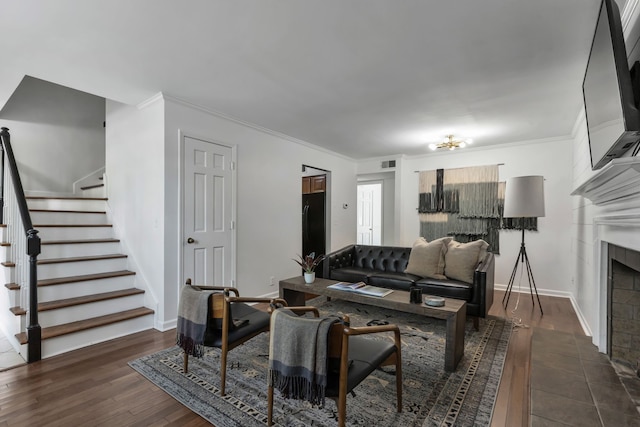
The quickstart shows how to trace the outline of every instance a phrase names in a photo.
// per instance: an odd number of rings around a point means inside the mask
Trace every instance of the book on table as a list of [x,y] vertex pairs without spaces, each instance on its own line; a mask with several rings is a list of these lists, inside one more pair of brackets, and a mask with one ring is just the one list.
[[327,287],[327,288],[357,293],[370,296],[383,297],[393,292],[393,291],[388,289],[369,285],[367,285],[363,282],[352,283],[344,282],[339,282],[334,284]]

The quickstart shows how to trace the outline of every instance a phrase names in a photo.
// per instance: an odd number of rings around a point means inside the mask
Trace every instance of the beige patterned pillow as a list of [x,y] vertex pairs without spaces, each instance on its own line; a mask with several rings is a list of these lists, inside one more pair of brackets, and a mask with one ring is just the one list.
[[422,277],[429,277],[439,279],[445,279],[444,272],[445,255],[447,248],[445,241],[439,239],[429,243],[422,237],[415,241],[410,254],[408,264],[405,273],[413,274]]
[[454,241],[449,242],[445,257],[445,266],[444,273],[447,278],[458,280],[468,283],[473,283],[474,272],[479,261],[479,257],[480,253],[485,251],[488,247],[488,243],[483,240],[477,240],[469,243],[461,243]]

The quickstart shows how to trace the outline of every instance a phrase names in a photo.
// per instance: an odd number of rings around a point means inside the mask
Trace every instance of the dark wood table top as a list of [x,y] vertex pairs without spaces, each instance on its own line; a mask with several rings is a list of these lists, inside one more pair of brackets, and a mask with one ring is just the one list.
[[283,289],[294,290],[294,291],[320,295],[338,299],[402,311],[419,314],[435,318],[446,319],[457,313],[466,305],[466,301],[454,299],[446,298],[444,307],[434,307],[409,302],[409,292],[400,290],[394,290],[389,294],[383,297],[370,296],[350,291],[331,289],[327,287],[333,284],[338,283],[338,281],[326,279],[318,278],[311,284],[305,284],[303,276],[286,279],[280,281],[280,296],[283,296]]

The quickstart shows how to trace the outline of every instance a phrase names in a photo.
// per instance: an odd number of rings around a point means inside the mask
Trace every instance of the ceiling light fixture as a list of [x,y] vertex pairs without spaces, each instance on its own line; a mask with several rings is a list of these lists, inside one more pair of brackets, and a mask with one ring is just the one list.
[[467,145],[472,143],[472,139],[458,140],[454,140],[454,135],[446,135],[447,140],[437,144],[433,143],[429,145],[430,150],[435,150],[441,148],[446,148],[450,150],[454,150],[457,148],[463,148]]

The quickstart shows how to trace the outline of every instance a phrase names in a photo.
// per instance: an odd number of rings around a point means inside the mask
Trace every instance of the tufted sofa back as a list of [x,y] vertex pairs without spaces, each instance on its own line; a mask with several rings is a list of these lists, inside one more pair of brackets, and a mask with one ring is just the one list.
[[338,255],[327,260],[330,266],[326,266],[332,269],[348,267],[364,268],[388,272],[404,272],[408,263],[411,248],[401,247],[375,246],[361,245],[350,245],[352,246],[342,249]]

